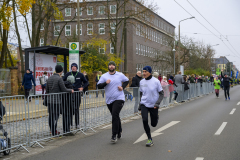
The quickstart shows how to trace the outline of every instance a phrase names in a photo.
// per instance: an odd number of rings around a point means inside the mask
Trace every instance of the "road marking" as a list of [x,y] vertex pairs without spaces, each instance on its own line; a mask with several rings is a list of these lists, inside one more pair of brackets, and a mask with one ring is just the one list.
[[238,102],[237,105],[240,105],[240,102]]
[[[167,129],[176,124],[180,122],[181,121],[173,121],[169,123],[155,131],[150,134],[152,135],[150,136],[155,137],[164,133],[159,133]],[[147,140],[148,138],[145,132],[138,140],[133,143],[134,144],[135,144],[144,140]]]
[[104,129],[113,125],[112,124],[108,125],[101,128]]
[[204,158],[202,157],[198,157],[194,160],[204,160]]
[[222,124],[215,134],[216,135],[220,135],[223,130],[227,124],[227,122],[223,122]]
[[229,113],[232,114],[235,112],[236,108],[235,108]]

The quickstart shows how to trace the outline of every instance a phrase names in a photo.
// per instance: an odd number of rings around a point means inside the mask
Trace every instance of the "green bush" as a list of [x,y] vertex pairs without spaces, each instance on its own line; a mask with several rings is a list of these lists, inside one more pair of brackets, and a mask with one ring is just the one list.
[[197,68],[199,69],[195,69],[185,70],[184,73],[186,75],[190,75],[194,74],[195,76],[195,74],[198,75],[210,76],[210,71],[205,70],[201,68]]

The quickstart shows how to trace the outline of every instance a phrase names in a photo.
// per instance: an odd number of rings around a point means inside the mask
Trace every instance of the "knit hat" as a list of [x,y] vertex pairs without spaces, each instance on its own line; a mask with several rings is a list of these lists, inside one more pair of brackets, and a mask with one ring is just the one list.
[[175,77],[171,76],[170,75],[170,79],[173,79]]
[[78,70],[78,65],[76,63],[72,63],[71,65],[71,69],[73,66],[76,67]]
[[148,71],[150,73],[152,73],[152,68],[150,66],[146,66],[142,69]]
[[61,73],[63,71],[63,67],[60,65],[56,65],[55,69],[56,73]]
[[109,66],[110,65],[114,65],[116,68],[116,63],[114,61],[110,61],[108,65]]

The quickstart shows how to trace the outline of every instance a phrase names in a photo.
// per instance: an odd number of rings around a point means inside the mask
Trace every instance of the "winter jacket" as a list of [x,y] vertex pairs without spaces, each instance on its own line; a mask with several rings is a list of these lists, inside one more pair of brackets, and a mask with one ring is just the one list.
[[35,87],[36,86],[35,81],[33,77],[32,72],[29,73],[25,73],[24,76],[23,80],[22,85],[24,85],[24,89],[32,89],[32,81]]
[[219,80],[214,80],[214,88],[216,89],[220,89],[221,83],[221,81]]
[[87,87],[89,83],[86,79],[82,73],[78,72],[68,72],[63,78],[64,81],[66,81],[68,76],[71,75],[73,75],[75,78],[75,83],[73,84],[74,86],[74,91],[79,91],[79,87],[80,88],[82,87],[83,89]]
[[175,75],[175,84],[180,84],[184,83],[183,76],[179,74],[177,75]]
[[212,75],[210,78],[210,82],[214,82],[214,77]]
[[[70,92],[73,90],[66,88],[62,78],[56,73],[52,75],[48,80],[46,87],[46,94],[54,93],[65,92]],[[48,96],[48,103],[55,104],[61,104],[62,102],[62,97],[60,96],[63,96],[58,94],[54,95],[55,94]]]
[[[136,76],[132,78],[132,83],[130,87],[140,87],[140,82],[142,79],[142,77],[140,77],[136,75]],[[137,88],[133,89],[133,95],[134,97],[138,97],[138,90],[140,89],[135,89]]]
[[192,77],[190,77],[190,83],[195,83],[194,78]]
[[232,79],[228,77],[224,77],[221,71],[221,76],[223,79],[223,81],[222,82],[224,87],[229,87],[230,85],[229,84],[231,80],[232,82]]
[[159,74],[158,79],[160,82],[161,84],[162,78]]
[[164,81],[165,80],[162,80],[161,85],[163,89],[164,93],[164,97],[169,97],[169,91],[168,86],[168,82]]

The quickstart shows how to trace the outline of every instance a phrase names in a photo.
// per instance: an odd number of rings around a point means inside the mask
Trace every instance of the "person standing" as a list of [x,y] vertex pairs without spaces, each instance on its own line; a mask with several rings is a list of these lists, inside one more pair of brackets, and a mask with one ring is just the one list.
[[160,82],[161,84],[162,79],[161,74],[159,74],[158,79]]
[[[24,87],[25,91],[25,95],[26,101],[28,101],[29,93],[32,88],[32,84],[33,82],[34,86],[36,86],[35,81],[33,77],[32,72],[31,73],[30,69],[27,69],[25,74],[24,75],[21,87],[25,86]],[[31,98],[29,101],[31,102]]]
[[112,133],[111,142],[117,142],[117,138],[120,139],[122,135],[122,131],[121,122],[119,115],[125,101],[125,98],[123,90],[125,89],[129,82],[129,80],[125,75],[121,73],[116,71],[116,66],[115,62],[111,61],[110,61],[108,65],[108,72],[102,75],[100,79],[97,84],[99,89],[105,89],[106,99],[106,103],[110,112],[112,116]]
[[138,99],[139,93],[138,95],[140,84],[141,79],[142,81],[142,75],[141,71],[138,71],[135,77],[132,78],[132,83],[130,87],[137,87],[139,88],[134,88],[133,91],[133,97],[135,97],[134,114],[135,113],[139,112],[138,111]]
[[216,79],[215,78],[213,85],[214,83],[215,94],[216,92],[216,97],[219,98],[219,91],[221,84],[221,82],[218,78],[217,76]]
[[161,84],[162,87],[164,92],[163,105],[163,107],[167,107],[168,103],[167,104],[167,99],[169,96],[169,88],[168,84],[169,86],[167,79],[167,77],[163,76],[163,78]]
[[[39,81],[41,85],[42,89],[42,95],[44,95],[45,90],[47,81],[48,79],[48,78],[46,70],[43,74],[43,76],[39,77]],[[41,98],[44,99],[44,96]]]
[[159,117],[158,112],[159,107],[162,100],[163,100],[164,94],[162,87],[159,80],[152,76],[152,68],[149,66],[145,66],[143,69],[143,73],[144,79],[140,81],[140,90],[141,100],[139,106],[139,110],[141,110],[142,119],[143,123],[143,126],[148,138],[148,140],[146,144],[147,147],[149,147],[153,146],[153,141],[151,135],[150,128],[148,124],[148,115],[150,112],[151,121],[151,125],[152,127],[156,127],[158,122]]
[[[103,72],[99,71],[95,79],[96,85],[96,90],[98,90],[98,85],[97,84],[99,81],[102,75],[102,73]],[[104,99],[104,91],[100,91],[102,92],[102,96]],[[96,97],[98,97],[98,92],[96,92]]]
[[222,81],[225,95],[225,99],[227,102],[227,97],[230,101],[230,96],[229,92],[230,88],[230,81],[231,81],[233,80],[226,75],[228,74],[224,74],[224,76],[221,71],[221,77],[224,79]]
[[[68,77],[69,75],[70,77],[70,75],[75,77],[75,83],[73,84],[74,88],[74,91],[76,91],[74,94],[74,107],[75,121],[76,129],[80,129],[79,122],[79,109],[81,102],[81,93],[79,93],[84,90],[83,89],[87,87],[89,83],[88,82],[82,73],[78,72],[78,65],[76,63],[72,63],[71,65],[71,69],[72,71],[67,73],[63,78],[64,81],[66,81]],[[81,91],[79,92],[77,91]]]
[[[85,70],[83,73],[83,74],[86,80],[89,82],[89,79],[87,74]],[[84,93],[89,90],[88,89],[89,84],[88,83],[87,88],[86,86],[83,90]]]
[[[60,111],[62,104],[62,95],[52,94],[54,95],[49,95],[51,96],[47,98],[47,102],[49,117],[49,125],[51,132],[53,136],[60,134],[61,133],[57,131],[57,124],[60,113]],[[64,84],[63,80],[61,77],[61,76],[63,72],[63,67],[60,65],[56,65],[55,69],[56,73],[54,73],[50,78],[49,76],[48,82],[46,86],[46,94],[56,93],[63,92],[67,92],[72,93],[75,91],[71,89],[67,89]]]

